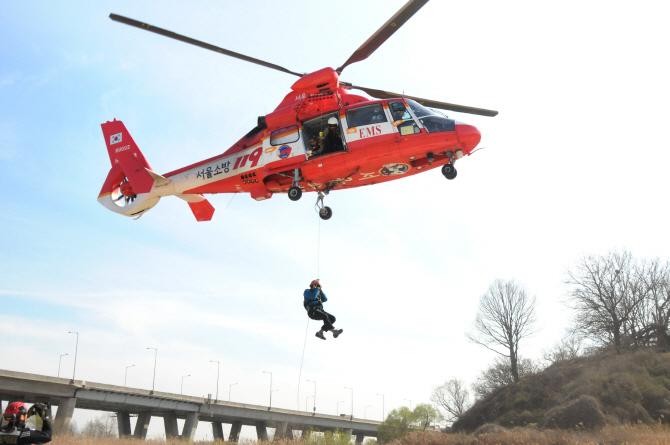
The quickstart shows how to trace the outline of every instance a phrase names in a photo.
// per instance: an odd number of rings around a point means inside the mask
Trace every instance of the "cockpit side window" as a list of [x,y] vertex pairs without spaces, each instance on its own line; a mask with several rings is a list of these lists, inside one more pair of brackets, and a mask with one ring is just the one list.
[[402,137],[403,136],[421,133],[420,129],[404,105],[401,101],[393,101],[389,103],[389,109],[395,125],[398,131]]
[[393,101],[389,103],[389,108],[393,121],[412,119],[404,104],[400,101]]
[[270,142],[272,146],[281,145],[296,142],[299,138],[298,125],[294,125],[292,126],[286,127],[272,132]]
[[376,124],[388,121],[384,112],[382,103],[377,104],[362,106],[350,109],[346,111],[347,124],[349,128],[351,128],[373,124]]

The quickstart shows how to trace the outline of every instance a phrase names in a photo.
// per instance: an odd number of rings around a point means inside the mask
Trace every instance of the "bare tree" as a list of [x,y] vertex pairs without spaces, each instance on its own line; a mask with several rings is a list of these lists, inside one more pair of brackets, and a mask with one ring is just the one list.
[[[480,299],[479,308],[474,324],[474,333],[466,333],[469,340],[485,347],[509,359],[512,377],[514,382],[519,382],[518,359],[519,344],[521,340],[534,334],[536,297],[529,296],[525,288],[518,284],[514,280],[506,281],[497,279],[490,286],[488,290]],[[495,347],[504,348],[505,352],[501,352]]]
[[[491,366],[481,373],[477,380],[472,386],[476,399],[479,400],[494,392],[495,390],[509,385],[515,381],[512,372],[509,360],[498,357]],[[518,373],[520,378],[536,373],[540,370],[537,363],[530,359],[518,358]]]
[[566,284],[568,288],[568,304],[577,312],[574,320],[576,331],[590,340],[604,344],[613,344],[620,354],[626,334],[633,339],[637,338],[639,326],[635,319],[649,291],[643,280],[632,256],[628,251],[619,252],[613,251],[604,256],[585,255],[573,270],[568,270]]
[[444,410],[448,414],[444,417],[447,422],[454,422],[470,407],[469,393],[464,382],[458,379],[451,379],[433,389],[430,400]]
[[576,358],[580,355],[580,351],[582,347],[582,338],[573,331],[568,331],[565,336],[550,349],[543,352],[542,359],[546,362],[546,366],[559,362],[569,360]]
[[642,343],[646,346],[656,345],[664,350],[669,350],[668,338],[666,332],[670,323],[670,263],[662,263],[659,258],[648,261],[642,261],[640,269],[641,279],[646,290],[646,298],[637,318],[641,319],[640,323],[643,327]]
[[82,430],[81,434],[96,438],[115,437],[116,435],[116,423],[110,415],[106,414],[103,414],[96,418],[88,421]]

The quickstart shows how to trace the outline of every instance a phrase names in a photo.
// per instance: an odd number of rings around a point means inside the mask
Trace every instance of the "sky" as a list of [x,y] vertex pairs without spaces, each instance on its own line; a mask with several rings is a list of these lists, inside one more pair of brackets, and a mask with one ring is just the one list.
[[[120,14],[300,72],[338,66],[403,5],[404,0],[272,1],[251,0],[243,2],[196,1],[5,2],[0,17],[0,190],[0,334],[4,340],[0,368],[55,376],[62,353],[61,377],[74,373],[75,331],[79,333],[76,379],[122,385],[128,365],[127,386],[151,390],[156,349],[155,390],[180,393],[195,396],[215,395],[220,361],[219,399],[268,405],[272,371],[272,406],[310,410],[316,385],[316,411],[329,414],[346,413],[377,420],[394,408],[429,402],[432,388],[453,377],[472,383],[497,355],[467,340],[480,298],[495,279],[515,280],[537,297],[537,334],[521,343],[520,355],[537,359],[563,335],[572,314],[564,304],[566,271],[584,255],[625,248],[642,258],[670,258],[666,211],[670,149],[664,130],[670,122],[667,50],[670,35],[663,2],[430,1],[367,60],[346,67],[341,80],[369,87],[500,111],[494,118],[448,112],[450,117],[479,127],[484,149],[457,162],[458,178],[449,182],[437,170],[376,186],[333,192],[325,199],[335,215],[322,222],[314,210],[314,193],[292,203],[284,194],[258,203],[245,194],[208,196],[216,210],[212,222],[198,223],[183,201],[168,197],[137,221],[110,212],[95,201],[110,167],[100,124],[114,118],[122,120],[156,172],[165,173],[224,152],[256,124],[256,117],[273,111],[296,78],[111,21],[108,13]],[[325,342],[314,337],[319,324],[308,321],[302,306],[302,292],[318,275],[343,335]],[[165,437],[160,418],[152,420],[148,437]],[[200,423],[196,438],[212,438],[210,424]],[[80,426],[98,414],[77,410],[75,417]],[[242,437],[255,437],[255,432],[245,426]]]

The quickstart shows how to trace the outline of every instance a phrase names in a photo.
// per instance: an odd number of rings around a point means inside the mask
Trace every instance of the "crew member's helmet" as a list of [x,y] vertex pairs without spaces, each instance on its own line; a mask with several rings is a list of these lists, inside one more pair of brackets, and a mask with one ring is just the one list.
[[3,429],[6,428],[12,429],[16,426],[24,427],[26,423],[21,421],[20,416],[27,413],[26,405],[22,402],[15,402],[8,405],[4,413],[3,417],[7,424]]
[[317,279],[313,280],[310,284],[310,287],[317,285],[317,286],[320,285],[319,279]]
[[333,125],[337,126],[338,124],[338,122],[336,118],[334,117],[332,117],[328,119],[328,126]]

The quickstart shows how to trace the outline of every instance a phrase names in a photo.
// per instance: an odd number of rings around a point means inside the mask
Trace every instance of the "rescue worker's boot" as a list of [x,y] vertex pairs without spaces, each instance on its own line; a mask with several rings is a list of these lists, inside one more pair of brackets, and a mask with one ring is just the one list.
[[341,335],[343,331],[343,329],[333,329],[332,331],[334,339],[335,338],[339,337],[340,333]]
[[321,339],[326,340],[325,336],[324,335],[323,331],[319,330],[321,331],[319,331],[314,335],[317,337]]

